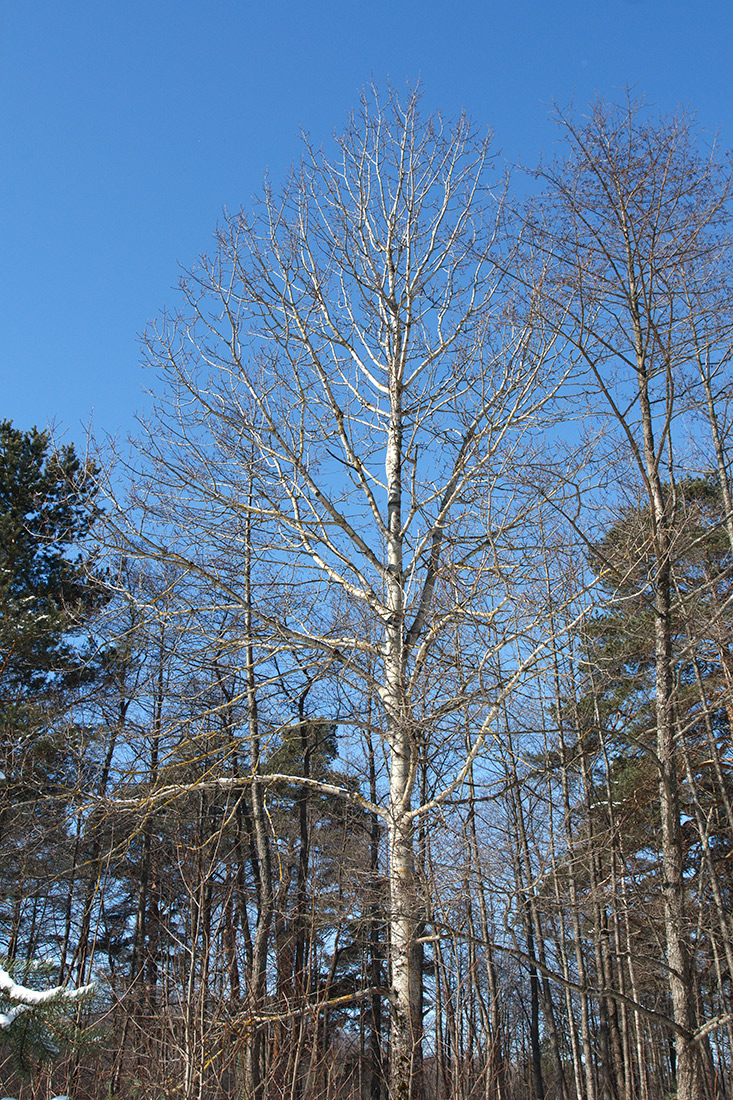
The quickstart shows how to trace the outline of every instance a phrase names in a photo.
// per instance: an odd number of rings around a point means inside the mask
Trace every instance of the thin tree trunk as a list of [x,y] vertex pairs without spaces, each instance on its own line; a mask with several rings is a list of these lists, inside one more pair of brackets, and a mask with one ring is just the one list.
[[[257,918],[252,950],[251,974],[248,992],[248,1012],[252,1017],[260,1014],[266,1002],[268,957],[274,904],[271,869],[270,841],[264,802],[264,789],[262,784],[256,781],[251,786],[252,817],[256,860],[253,865],[257,891]],[[249,734],[251,774],[256,779],[260,771],[260,744],[253,636],[251,511],[247,513],[243,564],[245,605],[244,611],[245,653],[246,666],[245,675]],[[254,1022],[247,1038],[244,1055],[244,1086],[245,1100],[264,1100],[264,1048],[265,1034],[260,1023]],[[250,507],[253,489],[250,479]]]

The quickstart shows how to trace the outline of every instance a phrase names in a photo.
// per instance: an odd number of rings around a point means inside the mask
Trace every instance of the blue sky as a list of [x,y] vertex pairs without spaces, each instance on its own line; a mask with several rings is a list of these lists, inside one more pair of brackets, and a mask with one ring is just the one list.
[[178,272],[206,248],[223,207],[247,206],[267,170],[276,182],[298,156],[301,127],[319,144],[343,126],[363,84],[422,82],[427,107],[452,115],[465,107],[478,123],[492,126],[506,161],[532,164],[555,140],[547,109],[553,100],[581,108],[597,94],[613,99],[629,83],[665,112],[682,104],[697,109],[699,123],[719,132],[723,146],[733,146],[731,67],[733,4],[725,0],[467,0],[313,0],[273,4],[233,0],[0,0],[0,349],[1,415],[22,428],[54,422],[67,438],[80,443],[92,414],[97,432],[126,434],[147,402],[141,388],[154,383],[139,365],[139,334],[163,306],[175,307]]

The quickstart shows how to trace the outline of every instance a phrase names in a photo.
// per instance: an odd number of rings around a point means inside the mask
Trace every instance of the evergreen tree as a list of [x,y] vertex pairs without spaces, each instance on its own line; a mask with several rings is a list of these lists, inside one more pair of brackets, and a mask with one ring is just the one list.
[[[672,592],[670,624],[675,740],[677,752],[676,782],[681,822],[681,854],[684,877],[685,918],[695,930],[695,950],[700,961],[699,988],[713,999],[717,980],[713,959],[730,943],[729,907],[733,891],[730,860],[733,849],[733,785],[728,761],[733,717],[733,664],[730,642],[733,553],[726,526],[726,510],[718,481],[708,477],[683,479],[663,488],[670,536]],[[584,628],[586,691],[578,706],[577,754],[609,752],[610,785],[600,768],[593,806],[595,832],[609,836],[618,827],[614,840],[622,854],[628,886],[637,893],[636,946],[646,942],[649,959],[660,936],[659,915],[654,903],[662,870],[654,728],[655,682],[652,515],[648,507],[627,508],[598,543],[590,561],[608,604]]]
[[5,737],[9,727],[45,726],[67,691],[93,675],[92,648],[83,635],[84,625],[105,597],[91,559],[81,546],[95,517],[95,467],[81,462],[72,445],[53,449],[48,433],[34,429],[24,433],[5,420],[0,423],[0,715]]
[[[731,577],[733,556],[725,525],[725,508],[718,483],[713,478],[688,478],[664,489],[671,539],[671,567],[673,579],[672,632],[677,720],[690,732],[699,732],[700,694],[699,676],[704,682],[714,724],[728,725],[727,705],[733,661],[729,652]],[[615,726],[623,745],[629,741],[639,751],[648,743],[653,722],[654,673],[652,575],[653,520],[648,507],[627,508],[598,543],[590,559],[607,606],[584,628],[590,665],[596,670],[596,703],[609,719],[609,734]]]
[[80,637],[81,628],[99,603],[102,591],[90,567],[89,556],[79,547],[96,515],[95,504],[94,466],[80,462],[73,445],[53,449],[48,432],[16,430],[5,420],[0,425],[0,655],[2,671],[0,702],[4,709],[34,695],[73,686],[88,672],[89,654]]
[[101,668],[87,625],[105,599],[104,589],[85,541],[98,512],[95,506],[95,466],[79,459],[73,446],[54,447],[48,433],[34,428],[24,432],[3,420],[0,424],[0,850],[3,864],[14,869],[0,911],[0,930],[10,957],[32,955],[39,945],[37,930],[24,926],[24,902],[34,891],[32,883],[36,871],[48,873],[45,854],[64,838],[68,790],[77,783],[76,727],[69,710],[80,686],[91,681]]

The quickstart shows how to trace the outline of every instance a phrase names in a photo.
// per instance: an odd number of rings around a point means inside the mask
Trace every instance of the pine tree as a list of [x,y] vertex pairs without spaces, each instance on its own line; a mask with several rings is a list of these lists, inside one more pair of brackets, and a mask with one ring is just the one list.
[[[730,859],[733,848],[733,785],[728,764],[733,714],[730,604],[733,558],[726,528],[726,511],[719,484],[713,477],[683,479],[663,488],[670,534],[672,591],[670,623],[675,740],[677,759],[675,777],[681,822],[681,855],[684,878],[685,919],[695,930],[699,990],[713,1002],[720,991],[713,960],[730,948],[730,900],[733,893]],[[578,747],[591,752],[602,744],[609,753],[610,783],[607,791],[601,775],[594,807],[596,829],[611,828],[610,796],[628,882],[645,903],[634,919],[637,948],[645,941],[649,960],[660,937],[659,913],[655,905],[662,870],[654,728],[655,684],[652,517],[649,507],[628,508],[606,532],[590,558],[608,607],[583,627],[587,691],[577,708],[580,722]]]
[[94,466],[80,462],[73,445],[54,449],[48,433],[34,429],[24,433],[7,421],[0,422],[0,723],[5,760],[11,739],[46,730],[63,704],[65,694],[95,673],[92,649],[82,630],[104,597],[91,557],[81,546],[96,516]]
[[0,424],[0,863],[11,872],[0,908],[0,928],[9,958],[32,955],[38,946],[38,932],[27,925],[23,905],[33,893],[36,874],[48,876],[47,856],[63,838],[69,791],[77,784],[75,745],[78,731],[71,708],[80,687],[93,680],[102,665],[89,632],[89,623],[106,598],[92,552],[84,545],[98,511],[95,505],[95,466],[79,459],[73,446],[54,447],[48,433],[34,428],[25,433],[3,420]]
[[81,463],[72,444],[54,450],[47,432],[19,430],[6,421],[0,423],[0,609],[3,615],[0,630],[0,658],[2,662],[1,704],[53,687],[68,687],[78,682],[88,664],[88,654],[79,643],[78,632],[100,600],[101,589],[90,572],[88,557],[79,547],[96,515],[94,504],[94,466]]

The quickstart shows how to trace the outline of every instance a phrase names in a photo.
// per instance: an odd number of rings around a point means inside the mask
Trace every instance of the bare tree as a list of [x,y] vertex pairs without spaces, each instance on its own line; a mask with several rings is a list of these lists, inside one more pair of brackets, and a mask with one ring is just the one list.
[[[254,211],[228,215],[218,231],[215,251],[181,282],[186,308],[156,325],[148,338],[149,358],[163,380],[156,420],[144,444],[149,489],[162,533],[157,540],[128,531],[128,543],[204,579],[212,599],[253,616],[240,647],[250,668],[252,635],[267,631],[272,649],[299,649],[335,665],[353,700],[369,700],[388,751],[388,790],[377,802],[344,792],[386,823],[389,852],[389,956],[391,1023],[391,1096],[404,1100],[419,1093],[422,1051],[422,981],[418,930],[425,918],[416,869],[415,824],[464,782],[484,743],[502,696],[522,673],[519,667],[497,684],[488,658],[518,627],[518,589],[512,590],[511,531],[534,502],[515,492],[515,470],[534,446],[541,411],[554,391],[547,376],[550,344],[524,293],[509,276],[514,256],[506,228],[505,181],[495,174],[487,138],[479,137],[465,117],[452,124],[419,115],[419,96],[368,93],[329,156],[310,146],[280,195],[268,188]],[[453,771],[424,799],[417,788],[421,751],[436,740],[454,742]],[[267,608],[248,596],[245,546],[266,547],[272,587]],[[440,693],[455,631],[470,630],[475,656],[449,694]],[[531,667],[536,655],[519,646],[521,667]],[[144,472],[136,476],[141,496],[146,492]]]
[[685,117],[652,120],[642,106],[631,101],[621,108],[597,103],[586,120],[560,115],[568,155],[541,170],[548,189],[535,207],[536,246],[542,256],[552,258],[550,274],[544,261],[540,275],[547,319],[563,311],[562,332],[594,399],[588,415],[604,417],[613,437],[625,450],[635,479],[648,503],[650,518],[649,544],[641,548],[649,567],[641,587],[653,620],[655,663],[654,749],[658,772],[666,960],[676,1048],[677,1087],[679,1100],[693,1100],[702,1086],[695,985],[692,970],[694,923],[686,907],[679,783],[683,772],[680,732],[676,725],[673,638],[674,485],[684,446],[684,385],[690,369],[710,355],[715,297],[704,294],[704,282],[710,287],[709,257],[721,259],[720,232],[727,216],[728,180]]

